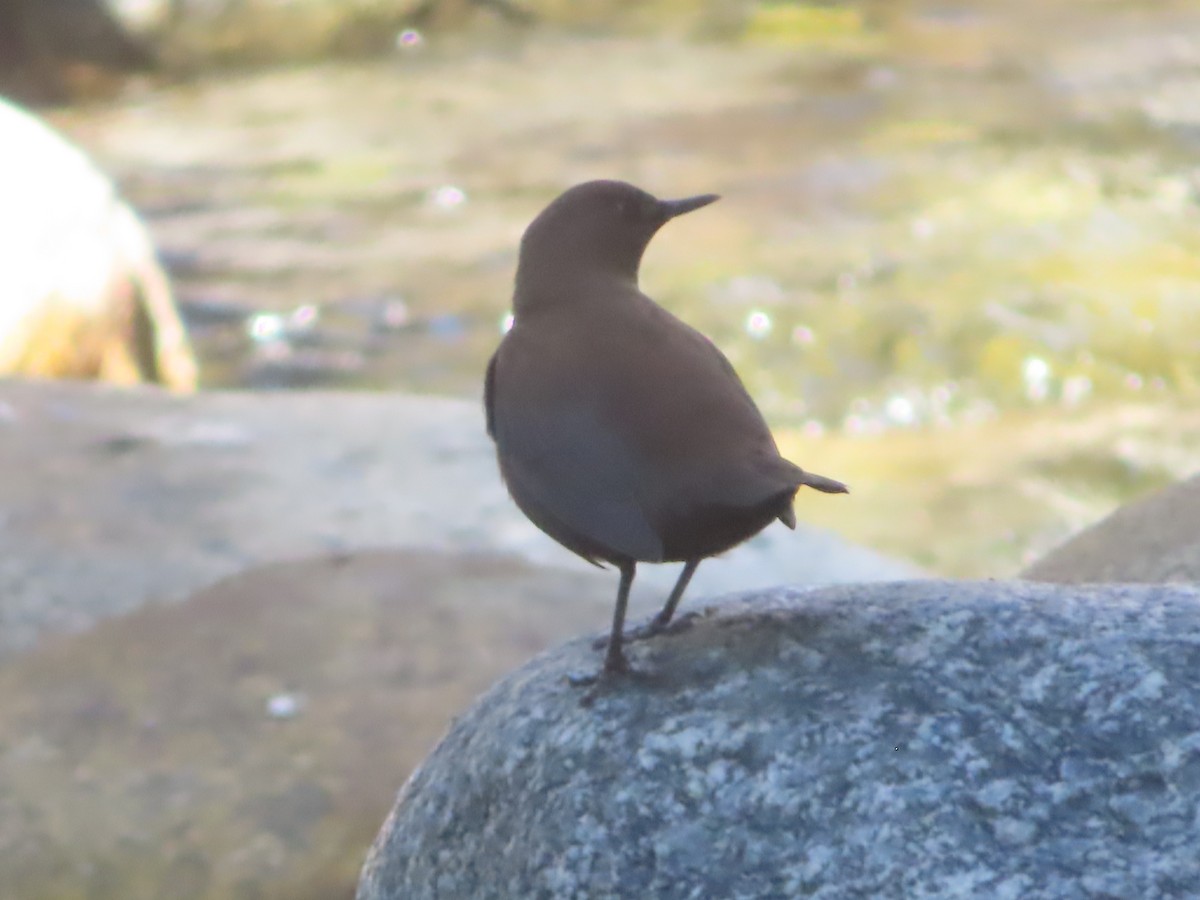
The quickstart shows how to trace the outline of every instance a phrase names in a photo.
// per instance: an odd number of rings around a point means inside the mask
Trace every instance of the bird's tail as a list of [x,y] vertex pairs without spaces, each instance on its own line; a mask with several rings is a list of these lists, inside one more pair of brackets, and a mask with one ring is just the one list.
[[809,472],[803,470],[793,464],[787,463],[798,476],[795,481],[796,486],[787,492],[787,501],[782,510],[778,515],[778,519],[790,529],[795,529],[796,521],[792,504],[796,490],[801,486],[806,486],[825,493],[849,493],[848,487],[839,481]]
[[810,472],[802,472],[801,485],[809,487],[825,493],[849,493],[848,487],[843,483],[833,479]]

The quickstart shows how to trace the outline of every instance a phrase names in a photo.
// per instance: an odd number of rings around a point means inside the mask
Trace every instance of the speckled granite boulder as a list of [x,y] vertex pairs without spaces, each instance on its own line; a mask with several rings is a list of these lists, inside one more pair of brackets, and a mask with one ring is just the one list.
[[1158,898],[1200,895],[1200,589],[1183,586],[1062,587],[1027,583],[925,581],[778,592],[741,598],[638,647],[631,658],[645,675],[586,696],[566,676],[598,665],[598,653],[582,640],[543,655],[497,685],[463,716],[408,782],[369,855],[358,890],[359,900],[442,898],[791,898]]
[[1035,580],[1058,582],[1200,582],[1200,474],[1190,479],[1168,487],[1119,509],[1102,521],[1072,538],[1026,569],[1022,577]]

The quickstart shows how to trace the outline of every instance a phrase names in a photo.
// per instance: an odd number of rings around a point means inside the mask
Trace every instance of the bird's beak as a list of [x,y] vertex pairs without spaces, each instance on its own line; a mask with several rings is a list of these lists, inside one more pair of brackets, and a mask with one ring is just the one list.
[[670,219],[698,209],[708,205],[720,199],[719,195],[713,194],[706,194],[680,199],[659,201],[664,219]]

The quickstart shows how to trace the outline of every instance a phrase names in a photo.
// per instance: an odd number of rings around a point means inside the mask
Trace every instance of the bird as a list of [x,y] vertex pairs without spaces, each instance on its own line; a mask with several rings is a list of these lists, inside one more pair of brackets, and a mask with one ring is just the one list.
[[729,360],[713,342],[641,292],[638,279],[642,256],[664,223],[717,201],[715,193],[664,200],[621,180],[595,180],[569,187],[534,218],[521,239],[513,291],[512,323],[488,363],[483,389],[487,432],[495,444],[500,474],[513,501],[533,524],[564,547],[595,566],[613,565],[621,575],[600,678],[632,672],[623,645],[627,603],[638,563],[683,562],[683,568],[662,609],[643,632],[652,636],[666,628],[700,562],[735,547],[776,520],[795,529],[794,498],[801,486],[832,494],[849,492],[843,482],[807,471],[782,457],[765,420]]

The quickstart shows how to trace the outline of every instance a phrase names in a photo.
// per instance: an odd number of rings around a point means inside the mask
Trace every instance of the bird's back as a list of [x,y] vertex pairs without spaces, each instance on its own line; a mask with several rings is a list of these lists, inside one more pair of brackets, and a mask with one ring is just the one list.
[[603,301],[553,304],[517,322],[497,352],[490,371],[489,416],[509,489],[533,520],[567,546],[587,557],[662,560],[697,558],[720,552],[752,535],[778,516],[790,515],[791,500],[805,473],[781,458],[766,423],[728,361],[708,339],[630,287],[606,285]]

